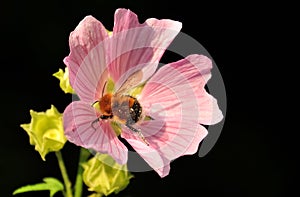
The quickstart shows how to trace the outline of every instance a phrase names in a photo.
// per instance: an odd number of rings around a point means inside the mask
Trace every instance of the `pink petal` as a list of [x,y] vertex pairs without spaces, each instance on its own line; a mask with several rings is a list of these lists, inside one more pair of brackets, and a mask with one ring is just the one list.
[[219,107],[218,104],[217,100],[211,95],[204,90],[203,91],[197,90],[196,92],[198,104],[200,111],[200,117],[199,123],[206,125],[211,125],[215,124],[219,122],[223,119],[223,115],[222,112]]
[[[208,112],[214,112],[210,104],[208,95],[205,91],[204,87],[211,76],[210,71],[212,67],[211,61],[207,57],[200,55],[192,55],[184,59],[164,66],[157,71],[150,79],[145,86],[140,97],[138,98],[143,108],[145,114],[150,116],[155,120],[145,121],[135,124],[136,129],[140,129],[149,144],[149,147],[157,151],[163,159],[163,165],[168,166],[171,161],[183,155],[190,154],[194,154],[198,149],[199,144],[207,134],[207,130],[198,123],[205,118],[210,118]],[[121,135],[131,144],[138,143],[132,141],[138,141],[143,143],[141,139],[134,137],[134,132]],[[202,102],[197,100],[202,98],[206,100]],[[204,117],[201,110],[206,110]],[[148,163],[150,159],[144,158]],[[139,154],[144,157],[145,153]],[[139,148],[135,150],[139,153]]]
[[208,133],[208,132],[205,127],[202,127],[204,126],[198,124],[197,127],[197,128],[196,132],[195,137],[190,145],[185,152],[185,155],[190,155],[195,154],[198,150],[200,142],[205,138]]
[[80,100],[90,103],[90,104],[102,97],[102,92],[104,85],[108,78],[108,72],[106,66],[105,49],[106,48],[102,46],[107,42],[101,42],[101,43],[89,51],[88,55],[86,57],[82,62],[79,69],[77,71],[76,77],[73,84],[73,87],[76,93],[79,96]]
[[207,57],[202,55],[191,55],[180,61],[171,64],[172,67],[178,71],[184,74],[193,88],[194,89],[194,93],[197,97],[198,107],[200,111],[199,123],[207,125],[215,124],[221,121],[223,117],[222,113],[218,106],[217,101],[214,97],[207,93],[204,88],[208,80],[210,79],[211,75],[212,64],[211,60]]
[[111,76],[116,83],[116,89],[133,73],[138,70],[143,69],[144,76],[142,81],[144,81],[150,77],[155,71],[161,57],[166,49],[181,29],[181,23],[176,21],[168,20],[147,19],[145,23],[140,24],[136,15],[129,10],[123,9],[118,9],[115,14],[115,24],[113,30],[111,49],[112,50],[109,62],[109,71]]
[[77,145],[88,149],[92,149],[98,152],[102,153],[106,153],[112,156],[118,163],[123,164],[127,163],[127,149],[125,145],[118,139],[115,133],[111,127],[109,121],[105,121],[97,122],[93,124],[92,123],[97,117],[94,108],[88,104],[81,101],[76,101],[68,105],[63,114],[64,126],[65,134],[69,141]]
[[139,23],[137,15],[128,9],[126,9],[120,8],[122,9],[118,9],[115,11],[114,20],[114,24],[113,31],[114,33],[121,32],[121,31],[129,29],[134,28],[141,26],[141,24]]
[[[159,120],[155,120],[153,121],[147,121],[136,127],[141,129],[142,133],[150,144],[147,146],[139,136],[135,133],[127,128],[123,128],[122,137],[126,139],[128,142],[136,151],[149,165],[151,167],[162,177],[168,175],[170,170],[170,164],[173,160],[171,156],[171,158],[166,158],[167,155],[171,154],[167,152],[177,151],[177,144],[166,148],[162,148],[161,146],[166,146],[166,144],[158,142],[160,140],[171,141],[172,136],[163,132],[168,132],[168,130],[164,131],[162,129],[166,129],[163,122]],[[207,130],[202,126],[196,123],[195,136],[189,144],[186,149],[184,155],[190,155],[196,153],[198,149],[200,143],[207,134]],[[153,136],[148,136],[151,132]],[[173,142],[168,142],[170,146],[172,143]],[[176,137],[172,139],[177,141]]]
[[122,137],[126,138],[128,142],[136,151],[149,165],[152,168],[158,173],[160,177],[164,177],[169,174],[170,168],[170,161],[169,161],[160,154],[157,150],[150,146],[148,146],[144,143],[135,135],[131,133],[133,131],[131,131],[126,128],[124,128],[122,133]]
[[[194,93],[194,88],[189,82],[186,73],[182,73],[174,68],[170,64],[162,67],[150,79],[145,86],[139,99],[140,102],[146,115],[150,116],[155,120],[145,121],[133,125],[136,129],[140,129],[145,138],[149,143],[149,149],[144,148],[143,151],[155,149],[164,162],[158,163],[168,167],[171,161],[185,154],[190,154],[200,142],[207,133],[200,131],[199,118],[199,111],[195,94]],[[134,132],[129,133],[126,135],[123,131],[122,136],[135,148],[132,144],[137,143],[142,143],[147,146],[140,138],[135,137]],[[140,153],[138,148],[136,151],[148,162],[155,162],[148,158],[144,158],[147,153]],[[159,171],[162,166],[154,165],[153,163],[149,163],[150,166],[155,166],[155,170]],[[192,77],[195,73],[188,71],[186,72]]]
[[180,72],[181,75],[188,80],[193,89],[203,89],[207,82],[211,77],[212,61],[207,57],[203,55],[193,54],[195,55],[190,55],[183,59],[169,64],[172,68],[176,69],[176,71]]
[[[108,38],[107,32],[103,24],[91,16],[87,16],[82,20],[73,32],[71,32],[69,39],[70,50],[70,54],[64,60],[64,62],[69,69],[70,82],[76,93],[77,93],[81,100],[86,101],[94,101],[95,88],[101,89],[103,85],[99,81],[100,75],[108,75],[103,73],[106,68],[105,56],[106,50],[104,45],[102,42],[102,46],[98,46],[102,41]],[[94,50],[97,45],[98,50]],[[81,77],[84,76],[84,79]]]

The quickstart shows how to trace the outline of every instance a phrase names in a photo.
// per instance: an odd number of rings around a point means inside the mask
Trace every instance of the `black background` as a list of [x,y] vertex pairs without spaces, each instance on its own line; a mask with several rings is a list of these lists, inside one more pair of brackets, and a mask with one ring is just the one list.
[[[290,28],[296,24],[292,23],[294,12],[287,4],[263,4],[253,2],[241,4],[232,3],[220,4],[215,2],[207,3],[186,0],[181,2],[143,1],[110,1],[106,0],[80,1],[9,1],[0,3],[1,25],[1,75],[0,79],[1,103],[0,135],[1,139],[0,158],[0,196],[11,196],[13,190],[23,185],[41,182],[44,177],[51,176],[61,178],[54,154],[48,154],[45,163],[29,143],[29,138],[19,125],[30,122],[29,110],[44,111],[54,104],[61,113],[71,100],[71,96],[63,94],[58,85],[58,80],[51,75],[60,68],[64,68],[63,58],[69,54],[68,41],[69,34],[85,16],[91,14],[99,20],[110,30],[113,26],[113,14],[117,8],[129,8],[139,16],[140,23],[151,17],[177,20],[183,23],[182,31],[194,38],[204,46],[216,62],[224,80],[227,94],[227,113],[222,133],[214,148],[205,157],[200,158],[196,155],[182,157],[171,163],[171,173],[162,179],[153,171],[141,173],[134,173],[135,177],[126,189],[116,196],[160,196],[164,195],[179,196],[289,196],[296,191],[296,156],[297,139],[293,136],[294,130],[288,129],[294,115],[283,112],[283,109],[292,108],[292,99],[297,89],[289,91],[290,83],[285,76],[290,76],[292,65],[287,63],[292,56],[288,47],[282,44],[290,43]],[[75,177],[78,148],[68,142],[62,152],[72,181]],[[36,192],[34,193],[21,194],[18,196],[47,196],[48,192]],[[177,57],[163,56],[165,62],[173,61]]]

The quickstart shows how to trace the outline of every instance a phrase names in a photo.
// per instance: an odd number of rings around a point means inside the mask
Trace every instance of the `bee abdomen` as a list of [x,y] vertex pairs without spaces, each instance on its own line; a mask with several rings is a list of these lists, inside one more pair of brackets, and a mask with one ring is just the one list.
[[140,104],[137,100],[138,99],[134,99],[134,101],[132,105],[129,110],[130,110],[130,120],[127,121],[128,124],[133,124],[139,121],[140,118],[142,113],[142,108]]

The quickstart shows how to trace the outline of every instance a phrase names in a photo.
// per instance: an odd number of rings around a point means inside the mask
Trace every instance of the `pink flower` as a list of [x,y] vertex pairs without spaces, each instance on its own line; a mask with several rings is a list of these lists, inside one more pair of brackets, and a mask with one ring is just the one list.
[[[179,61],[164,65],[156,71],[160,59],[164,52],[182,28],[180,22],[165,19],[159,20],[152,18],[140,24],[136,15],[128,9],[118,9],[115,14],[113,32],[110,36],[104,26],[97,20],[91,16],[85,17],[71,34],[69,40],[70,54],[63,60],[69,69],[70,82],[81,101],[74,101],[65,109],[63,118],[65,133],[69,141],[77,145],[103,153],[109,154],[120,164],[126,163],[128,158],[128,149],[120,140],[112,127],[112,122],[116,123],[121,126],[122,130],[120,137],[124,138],[147,163],[162,177],[168,175],[171,161],[183,155],[193,154],[197,151],[199,144],[207,134],[207,130],[201,124],[209,125],[219,122],[223,117],[215,99],[205,91],[204,87],[211,76],[212,61],[204,55],[191,55]],[[112,94],[129,100],[128,93],[128,87],[132,88],[144,84],[142,91],[138,97],[130,100],[137,102],[138,108],[133,108],[132,103],[127,105],[127,116],[126,109],[114,106],[117,102],[117,96],[112,96],[109,104],[111,112],[105,115],[101,98],[107,94],[106,87],[109,80],[113,81],[115,85]],[[136,109],[141,110],[134,113],[137,120],[127,119],[133,117],[130,111]],[[96,109],[92,104],[99,101],[101,109]],[[122,113],[128,118],[122,119]],[[124,111],[118,116],[120,109]]]

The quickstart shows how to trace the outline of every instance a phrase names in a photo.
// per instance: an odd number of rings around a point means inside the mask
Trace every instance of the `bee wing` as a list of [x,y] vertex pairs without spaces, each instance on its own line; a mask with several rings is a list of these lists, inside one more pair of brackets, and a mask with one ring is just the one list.
[[121,95],[125,93],[130,89],[134,88],[136,86],[141,82],[143,78],[143,74],[142,70],[139,70],[135,72],[126,79],[126,80],[117,91],[115,94],[116,95]]

